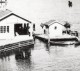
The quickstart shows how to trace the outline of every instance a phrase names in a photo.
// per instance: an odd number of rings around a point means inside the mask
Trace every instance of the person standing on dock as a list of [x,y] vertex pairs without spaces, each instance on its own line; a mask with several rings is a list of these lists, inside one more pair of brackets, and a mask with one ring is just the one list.
[[35,31],[35,24],[33,24],[33,31]]
[[30,26],[29,28],[29,23],[27,23],[27,33],[30,37],[30,31],[29,33]]

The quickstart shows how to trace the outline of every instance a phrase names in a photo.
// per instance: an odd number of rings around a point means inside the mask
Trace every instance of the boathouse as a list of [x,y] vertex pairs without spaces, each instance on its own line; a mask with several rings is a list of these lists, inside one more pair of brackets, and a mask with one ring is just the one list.
[[70,27],[68,28],[67,28],[63,25],[66,23],[62,22],[59,22],[55,20],[51,20],[45,23],[42,23],[41,26],[43,30],[43,34],[48,35],[49,35],[50,38],[57,37],[59,37],[63,35],[67,34],[67,31],[70,31]]
[[5,10],[0,10],[0,39],[12,39],[17,36],[21,35],[25,35],[31,37],[32,37],[32,31],[33,31],[32,27],[33,29],[31,21],[28,20],[18,15],[7,9]]

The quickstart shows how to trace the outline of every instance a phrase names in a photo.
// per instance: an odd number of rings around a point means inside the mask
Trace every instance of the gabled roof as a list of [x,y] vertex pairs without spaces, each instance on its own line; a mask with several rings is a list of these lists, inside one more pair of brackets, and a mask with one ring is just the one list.
[[22,19],[23,20],[29,22],[30,23],[32,22],[16,14],[12,13],[13,12],[7,9],[5,11],[1,10],[0,13],[0,21],[1,21],[9,17],[10,16],[14,15],[15,16]]
[[57,23],[63,26],[64,26],[65,23],[60,21],[52,20],[49,21],[44,23],[41,23],[41,26],[50,26],[55,23]]
[[0,10],[0,19],[1,19],[6,16],[12,13],[13,12],[7,9],[5,10]]

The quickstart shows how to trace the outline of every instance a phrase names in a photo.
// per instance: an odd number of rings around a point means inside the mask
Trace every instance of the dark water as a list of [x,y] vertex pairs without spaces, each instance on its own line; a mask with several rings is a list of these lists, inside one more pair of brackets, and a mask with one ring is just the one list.
[[9,51],[4,53],[5,52],[0,53],[0,71],[80,71],[80,46],[75,47],[74,45],[64,46],[47,46],[47,44],[44,44],[46,43],[40,41],[37,39],[35,40],[35,44],[34,46],[24,47]]

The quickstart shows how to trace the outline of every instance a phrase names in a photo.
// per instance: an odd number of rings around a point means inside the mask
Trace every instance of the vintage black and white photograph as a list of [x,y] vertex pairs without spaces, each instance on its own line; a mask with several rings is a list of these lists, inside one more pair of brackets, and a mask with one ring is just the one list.
[[80,71],[80,0],[0,0],[0,71]]

